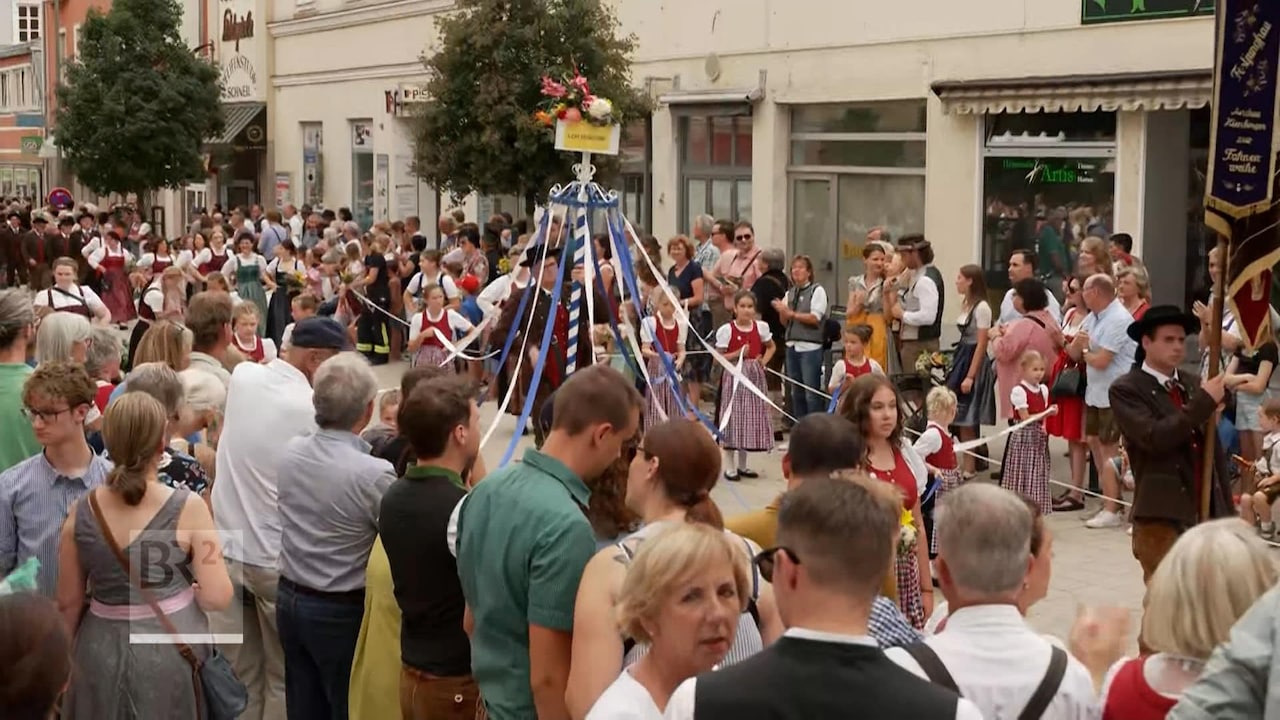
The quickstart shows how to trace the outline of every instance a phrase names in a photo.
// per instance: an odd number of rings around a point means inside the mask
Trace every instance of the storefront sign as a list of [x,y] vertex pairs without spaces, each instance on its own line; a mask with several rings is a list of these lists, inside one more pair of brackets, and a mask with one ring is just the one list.
[[1199,15],[1212,15],[1214,11],[1214,0],[1082,0],[1082,24],[1134,20],[1151,20],[1194,16]]
[[1277,100],[1276,73],[1280,55],[1280,4],[1272,0],[1220,0],[1223,4],[1224,21],[1220,23],[1218,43],[1221,52],[1212,102],[1212,135],[1205,205],[1231,218],[1241,218],[1269,209],[1272,195],[1272,171],[1280,138],[1276,131]]
[[1098,166],[1094,161],[1080,160],[1025,158],[1003,158],[1002,163],[1002,171],[1023,173],[1027,184],[1065,185],[1094,183]]
[[216,35],[222,84],[222,100],[231,102],[264,101],[264,87],[260,83],[259,69],[265,67],[264,43],[256,36],[256,18],[263,16],[257,0],[220,0],[218,19],[220,26]]
[[20,140],[20,146],[22,154],[38,154],[44,139],[40,136],[22,136]]
[[556,124],[555,149],[576,152],[587,152],[599,154],[618,155],[621,134],[619,125],[598,126],[586,121],[569,122],[560,119]]
[[409,110],[407,106],[426,102],[427,96],[425,87],[415,84],[401,83],[397,88],[384,90],[384,99],[386,112],[391,115],[399,117],[409,115]]

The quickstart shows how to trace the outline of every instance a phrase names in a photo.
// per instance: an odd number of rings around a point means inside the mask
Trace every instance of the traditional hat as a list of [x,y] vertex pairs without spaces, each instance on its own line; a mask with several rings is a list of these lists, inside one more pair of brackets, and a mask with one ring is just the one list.
[[[544,243],[539,244],[528,247],[524,259],[519,263],[523,267],[527,267],[531,268],[543,258],[544,248]],[[562,252],[562,248],[558,247],[545,248],[545,259],[549,260],[552,259],[559,261]]]
[[31,220],[32,224],[48,224],[49,220],[48,216],[42,212],[33,213]]
[[1170,325],[1177,325],[1182,327],[1188,335],[1198,333],[1201,328],[1201,323],[1198,317],[1184,311],[1179,307],[1174,305],[1158,305],[1150,308],[1143,314],[1142,318],[1131,323],[1127,329],[1127,333],[1130,338],[1137,342],[1160,327]]

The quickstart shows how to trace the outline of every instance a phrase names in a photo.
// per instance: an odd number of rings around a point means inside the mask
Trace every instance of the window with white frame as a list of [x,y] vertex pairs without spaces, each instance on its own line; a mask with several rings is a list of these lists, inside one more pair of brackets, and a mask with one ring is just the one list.
[[31,66],[19,66],[0,69],[0,113],[10,113],[27,111],[35,109],[35,91]]
[[42,30],[41,9],[40,4],[32,3],[16,3],[14,7],[14,29],[13,36],[16,42],[23,43],[34,41],[40,39]]
[[72,41],[70,59],[77,59],[79,56],[79,51],[80,33],[81,25],[77,24],[72,27]]

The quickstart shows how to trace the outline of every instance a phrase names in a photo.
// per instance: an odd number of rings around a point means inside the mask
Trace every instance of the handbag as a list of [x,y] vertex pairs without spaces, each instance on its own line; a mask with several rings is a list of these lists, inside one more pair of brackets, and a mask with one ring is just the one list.
[[1078,366],[1070,365],[1063,368],[1056,377],[1050,389],[1050,395],[1055,398],[1064,397],[1084,397],[1087,384],[1086,376]]
[[[184,642],[179,642],[174,645],[185,661],[190,665],[195,695],[198,720],[234,720],[244,712],[248,703],[247,688],[236,675],[229,661],[213,645],[208,659],[201,662],[190,645]],[[131,571],[127,558],[113,536],[100,509],[95,490],[89,493],[89,501],[93,514],[106,541],[117,561],[149,606],[166,633],[176,637],[179,633],[167,616],[160,608],[154,596]]]

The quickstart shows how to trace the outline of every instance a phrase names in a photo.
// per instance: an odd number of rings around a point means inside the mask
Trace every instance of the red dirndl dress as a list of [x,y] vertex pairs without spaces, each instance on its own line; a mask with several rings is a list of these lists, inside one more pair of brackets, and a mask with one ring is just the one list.
[[[646,394],[646,403],[644,415],[644,427],[650,428],[662,422],[665,414],[666,419],[680,417],[680,406],[675,393],[682,391],[679,385],[673,386],[661,358],[656,356],[647,359],[647,369],[652,387]],[[664,327],[659,319],[655,317],[645,319],[646,327],[652,318],[653,339],[670,357],[673,364],[676,354],[679,350],[679,326],[668,328]]]
[[[942,440],[942,447],[938,450],[924,458],[927,465],[939,470],[939,484],[934,496],[934,505],[935,509],[946,492],[958,486],[962,481],[961,473],[958,465],[957,454],[954,448],[954,440],[946,428],[930,420],[926,428],[927,433],[929,428],[935,429],[940,435]],[[937,547],[936,542],[937,528],[935,523],[933,534],[929,538],[931,555],[937,555]]]
[[126,252],[122,247],[113,250],[109,247],[104,247],[104,255],[99,264],[104,288],[101,299],[111,313],[111,321],[115,323],[125,323],[136,317],[136,310],[133,300],[133,291],[126,267]]
[[[899,609],[915,629],[922,630],[926,620],[924,611],[920,581],[920,572],[916,547],[920,540],[918,535],[909,548],[896,554],[894,567]],[[905,458],[900,451],[894,450],[895,465],[891,470],[884,470],[868,464],[867,469],[870,475],[880,480],[896,485],[902,494],[904,508],[911,511],[916,505],[920,496],[916,478]]]
[[[1042,421],[1030,424],[1012,433],[1009,438],[1002,475],[1002,485],[1010,491],[1021,494],[1037,505],[1044,516],[1053,512],[1048,480],[1051,467],[1048,446],[1048,434]],[[1047,389],[1043,385],[1033,388],[1023,383],[1019,383],[1026,393],[1028,405],[1026,411],[1028,415],[1036,415],[1048,408]]]
[[[740,450],[752,452],[772,450],[774,445],[773,428],[768,407],[763,400],[745,388],[734,388],[734,376],[728,372],[724,372],[721,379],[719,417],[723,419],[725,411],[731,413],[723,439],[723,446],[727,449]],[[747,329],[739,328],[735,322],[729,323],[730,335],[726,356],[732,361],[739,349],[746,347],[742,369],[743,376],[758,388],[764,389],[766,381],[763,365],[759,361],[763,348],[759,327],[762,323],[757,322]]]
[[239,340],[233,337],[233,342],[236,348],[244,355],[246,359],[252,362],[261,364],[265,359],[265,351],[262,339],[255,336],[253,346],[249,348],[244,347]]
[[1148,684],[1144,675],[1144,666],[1151,656],[1146,656],[1131,659],[1125,662],[1112,678],[1101,720],[1157,720],[1165,718],[1177,703],[1176,699],[1167,697],[1159,693]]
[[[1084,441],[1084,425],[1085,407],[1083,397],[1064,396],[1051,398],[1058,407],[1058,414],[1045,418],[1045,428],[1049,435],[1072,441]],[[1059,353],[1045,381],[1048,387],[1052,388],[1055,381],[1061,372],[1068,367],[1077,367],[1082,374],[1085,370],[1083,364],[1073,361],[1064,348]],[[1069,344],[1076,333],[1066,334],[1065,329],[1073,326],[1077,308],[1068,309],[1063,319],[1064,343]]]
[[[438,335],[425,340],[411,359],[411,367],[417,367],[423,365],[440,366],[445,362],[449,354],[440,341]],[[424,332],[430,327],[434,327],[436,332],[452,339],[454,335],[449,322],[448,309],[441,311],[440,317],[433,321],[428,318],[428,311],[421,313],[420,332]]]

